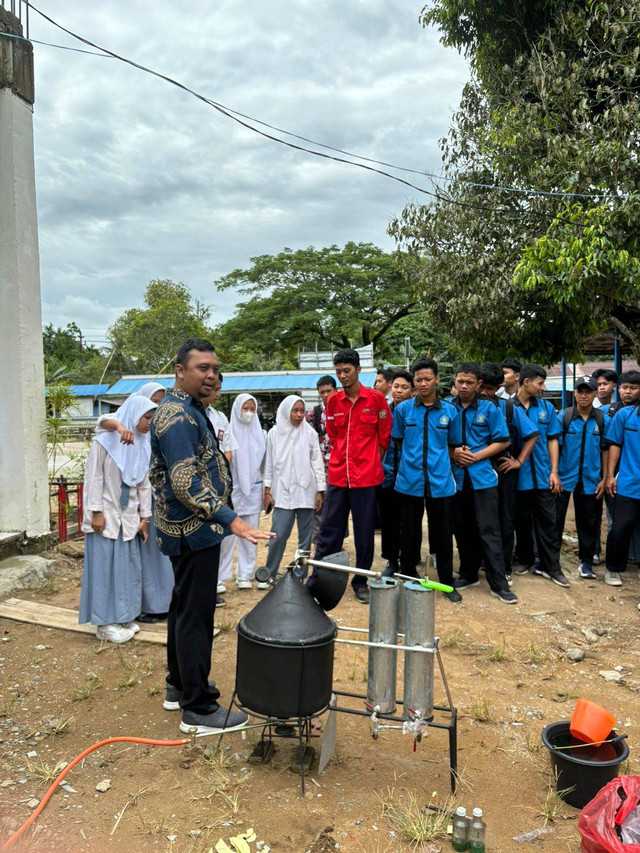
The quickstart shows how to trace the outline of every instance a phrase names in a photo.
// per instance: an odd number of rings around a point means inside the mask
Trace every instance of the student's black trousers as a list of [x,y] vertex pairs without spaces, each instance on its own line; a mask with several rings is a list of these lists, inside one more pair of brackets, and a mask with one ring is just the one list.
[[381,556],[392,564],[397,565],[399,561],[401,543],[400,532],[400,498],[391,485],[386,488],[379,486],[377,493],[377,503],[381,534]]
[[[341,550],[350,511],[352,516],[357,567],[367,570],[371,569],[374,553],[374,537],[376,517],[376,486],[357,488],[350,488],[327,485],[324,501],[323,515],[317,541],[314,558],[320,560]],[[366,586],[367,578],[362,575],[354,575],[351,582],[353,589]],[[311,575],[309,586],[313,587],[315,571]]]
[[497,486],[498,492],[500,526],[505,568],[507,575],[511,572],[515,541],[515,529],[517,486],[517,471],[513,470],[504,474],[500,473]]
[[439,581],[452,586],[454,496],[438,498],[410,496],[393,492],[396,502],[400,505],[401,519],[401,574],[417,577],[416,567],[420,560],[420,553],[422,541],[422,521],[425,508],[427,513],[429,545],[430,552],[436,559],[436,567]]
[[211,689],[208,684],[210,670],[220,549],[220,544],[193,552],[183,539],[181,555],[171,557],[174,574],[174,585],[167,623],[167,643],[168,681],[182,693],[181,708],[200,714],[206,714],[217,710],[220,693],[217,689]]
[[[602,499],[596,499],[595,494],[585,494],[582,483],[578,483],[573,492],[573,499],[575,518],[575,522],[579,546],[579,560],[592,564],[599,535],[599,526],[601,522],[602,506]],[[558,540],[561,544],[570,499],[572,492],[563,491],[556,499],[557,527]]]
[[462,490],[456,493],[454,503],[454,530],[460,558],[460,579],[475,581],[478,577],[479,570],[483,560],[487,579],[491,589],[496,591],[508,589],[499,519],[499,504],[497,487],[479,490],[473,488],[470,478],[466,473]]
[[630,544],[636,522],[640,521],[640,500],[616,494],[613,505],[613,524],[607,538],[606,549],[606,569],[619,573],[625,571],[628,560]]
[[560,545],[557,529],[556,496],[548,489],[532,489],[534,490],[519,491],[517,495],[517,560],[524,565],[532,567],[535,561],[533,534],[537,547],[537,553],[542,571],[550,573],[560,571],[559,555]]

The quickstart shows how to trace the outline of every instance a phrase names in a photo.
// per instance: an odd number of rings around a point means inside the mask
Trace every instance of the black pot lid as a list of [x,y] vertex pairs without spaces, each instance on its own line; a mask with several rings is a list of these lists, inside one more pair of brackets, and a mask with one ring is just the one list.
[[247,614],[239,622],[237,628],[238,632],[249,639],[280,645],[291,645],[308,646],[322,643],[336,637],[336,626],[314,599],[308,589],[295,577],[290,570],[283,577],[269,593]]

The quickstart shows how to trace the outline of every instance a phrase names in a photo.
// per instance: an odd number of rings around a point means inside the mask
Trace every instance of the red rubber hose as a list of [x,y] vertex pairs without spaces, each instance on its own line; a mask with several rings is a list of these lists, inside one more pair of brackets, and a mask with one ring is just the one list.
[[0,852],[8,850],[36,819],[44,809],[59,784],[71,770],[75,766],[88,755],[104,745],[121,742],[138,743],[159,746],[182,746],[191,743],[189,738],[169,741],[123,736],[106,739],[97,743],[86,749],[70,762],[62,771],[50,787],[35,810],[16,832],[1,846]]

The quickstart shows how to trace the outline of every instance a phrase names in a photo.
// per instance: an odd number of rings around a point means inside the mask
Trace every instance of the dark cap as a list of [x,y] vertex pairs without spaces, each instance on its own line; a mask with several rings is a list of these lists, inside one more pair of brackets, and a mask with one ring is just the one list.
[[576,381],[575,388],[576,390],[580,390],[582,388],[587,388],[590,392],[597,391],[597,384],[596,380],[592,377],[585,377],[581,379]]

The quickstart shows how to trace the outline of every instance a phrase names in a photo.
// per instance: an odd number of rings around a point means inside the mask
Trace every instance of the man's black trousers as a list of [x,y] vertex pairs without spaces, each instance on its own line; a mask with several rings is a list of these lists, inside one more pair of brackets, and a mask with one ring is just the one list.
[[[596,499],[595,494],[585,495],[582,483],[578,483],[573,492],[573,499],[576,529],[579,543],[579,559],[592,565],[598,539],[602,513],[602,499]],[[559,543],[562,543],[562,536],[569,504],[571,492],[563,491],[556,499],[557,525],[557,534]]]
[[452,586],[454,497],[433,498],[429,497],[422,498],[393,492],[395,499],[400,506],[401,514],[401,566],[402,574],[418,577],[416,567],[420,560],[420,553],[422,541],[422,521],[425,508],[427,513],[429,545],[430,554],[436,558],[436,567],[439,581]]
[[182,693],[181,708],[199,714],[208,714],[218,709],[219,691],[208,687],[208,679],[210,670],[220,549],[219,545],[192,552],[183,539],[181,554],[171,558],[174,574],[174,585],[167,623],[167,639],[168,681]]
[[560,564],[559,560],[560,546],[557,529],[556,497],[548,488],[519,491],[517,495],[517,533],[516,558],[522,565],[533,566],[535,561],[534,546],[534,535],[541,570],[548,573],[560,572]]
[[616,494],[613,505],[613,524],[607,538],[606,549],[606,569],[619,573],[626,571],[631,540],[636,522],[640,521],[640,500]]
[[398,566],[401,545],[400,528],[400,513],[401,499],[392,486],[385,487],[379,486],[377,493],[377,503],[381,534],[381,554],[382,558],[393,564]]
[[454,503],[454,530],[460,558],[460,579],[474,581],[478,579],[479,570],[483,560],[487,580],[492,591],[503,591],[508,589],[499,519],[499,504],[497,487],[475,490],[471,483],[470,476],[465,476],[462,490],[456,493]]
[[514,551],[517,487],[517,471],[510,471],[506,473],[499,473],[497,486],[498,492],[500,526],[505,568],[506,573],[510,574]]
[[[376,516],[376,486],[357,488],[340,487],[327,484],[325,495],[322,520],[317,540],[314,558],[319,560],[342,550],[349,512],[352,516],[357,567],[370,571],[374,554],[374,539]],[[351,582],[354,589],[366,586],[367,578],[362,575],[354,575]],[[314,586],[315,570],[309,580],[309,587]]]

